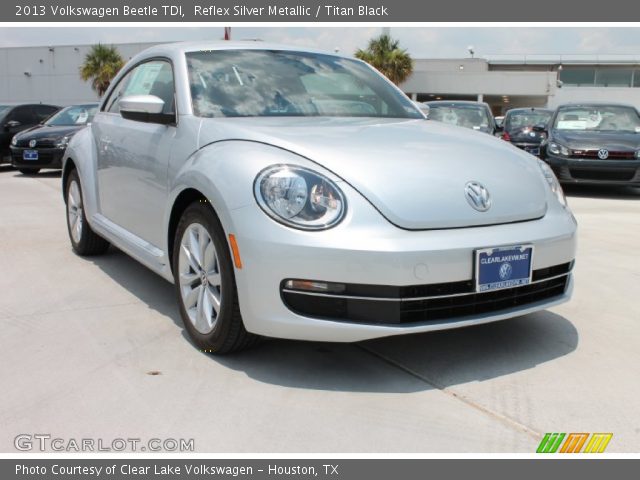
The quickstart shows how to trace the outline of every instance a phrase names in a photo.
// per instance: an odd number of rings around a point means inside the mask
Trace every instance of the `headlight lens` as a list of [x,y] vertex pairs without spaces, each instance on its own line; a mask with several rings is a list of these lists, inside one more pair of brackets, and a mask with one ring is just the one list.
[[558,200],[563,206],[567,207],[567,202],[566,197],[557,178],[554,173],[550,166],[542,160],[538,160],[539,166],[548,184],[550,189],[554,194]]
[[257,176],[254,186],[254,193],[259,204],[266,213],[277,221],[286,225],[306,230],[321,230],[330,228],[340,222],[344,215],[346,208],[344,196],[336,184],[323,175],[305,168],[287,165],[279,165],[265,169]]
[[11,144],[12,146],[16,146],[17,144],[17,135],[14,135],[11,140]]
[[556,155],[569,156],[570,153],[568,148],[562,145],[555,142],[549,142],[548,146],[549,152]]
[[63,137],[55,143],[55,147],[63,149],[66,148],[69,142],[70,137],[69,136],[65,136]]

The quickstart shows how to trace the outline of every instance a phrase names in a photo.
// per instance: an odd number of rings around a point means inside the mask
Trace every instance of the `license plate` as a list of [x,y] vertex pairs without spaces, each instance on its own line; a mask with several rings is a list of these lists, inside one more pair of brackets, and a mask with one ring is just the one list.
[[516,287],[531,283],[533,248],[532,244],[515,246],[482,249],[476,251],[475,265],[476,277],[476,291],[481,292]]
[[525,151],[533,155],[539,155],[540,153],[540,149],[538,148],[525,148]]
[[38,151],[36,150],[24,150],[23,153],[23,160],[28,160],[32,161],[34,160],[38,160]]

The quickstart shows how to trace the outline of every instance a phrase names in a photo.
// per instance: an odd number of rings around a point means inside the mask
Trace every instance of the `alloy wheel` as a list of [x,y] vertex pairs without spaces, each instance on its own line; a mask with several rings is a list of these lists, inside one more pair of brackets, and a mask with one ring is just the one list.
[[70,182],[67,201],[67,210],[68,214],[69,230],[74,241],[77,245],[81,241],[83,225],[83,205],[80,190],[77,182],[74,180]]
[[193,223],[187,227],[181,239],[178,263],[178,280],[183,305],[189,319],[197,331],[203,334],[207,334],[213,331],[220,315],[222,296],[220,265],[214,243],[206,228],[198,223]]

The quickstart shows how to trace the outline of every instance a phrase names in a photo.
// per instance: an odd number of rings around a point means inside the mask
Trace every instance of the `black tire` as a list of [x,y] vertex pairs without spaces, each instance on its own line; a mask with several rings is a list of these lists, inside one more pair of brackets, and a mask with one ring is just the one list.
[[[260,337],[246,331],[240,312],[235,278],[234,269],[224,231],[217,217],[209,205],[204,202],[194,202],[184,212],[178,224],[175,235],[172,256],[172,265],[175,281],[175,290],[184,326],[196,346],[205,352],[215,354],[227,354],[248,348],[259,342]],[[182,297],[179,276],[179,261],[182,237],[189,226],[195,223],[204,226],[212,240],[218,257],[218,268],[221,280],[220,310],[215,325],[210,333],[204,334],[197,330],[188,316]]]
[[41,170],[39,169],[28,169],[18,168],[19,172],[26,176],[35,175]]
[[[100,255],[106,252],[110,246],[109,242],[98,235],[92,230],[86,219],[85,209],[81,207],[81,213],[80,213],[82,224],[81,232],[77,241],[72,233],[72,227],[70,223],[69,206],[69,191],[73,182],[77,183],[80,196],[82,199],[82,189],[77,171],[74,169],[69,174],[65,187],[65,196],[64,196],[67,214],[66,214],[68,234],[74,251],[79,255],[84,256],[89,256]],[[84,207],[84,201],[82,201],[82,207]]]

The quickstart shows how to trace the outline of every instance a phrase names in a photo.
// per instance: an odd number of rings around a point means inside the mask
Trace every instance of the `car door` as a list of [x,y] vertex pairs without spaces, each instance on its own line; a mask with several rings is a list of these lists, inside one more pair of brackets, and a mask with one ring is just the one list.
[[170,125],[124,119],[119,112],[119,100],[130,95],[156,95],[165,101],[163,113],[175,113],[175,90],[171,62],[161,59],[140,63],[127,73],[113,90],[102,111],[95,117],[91,127],[96,138],[98,157],[97,172],[99,203],[99,211],[106,219],[156,247],[163,246],[163,224],[167,198],[167,170],[177,128],[175,123]]

